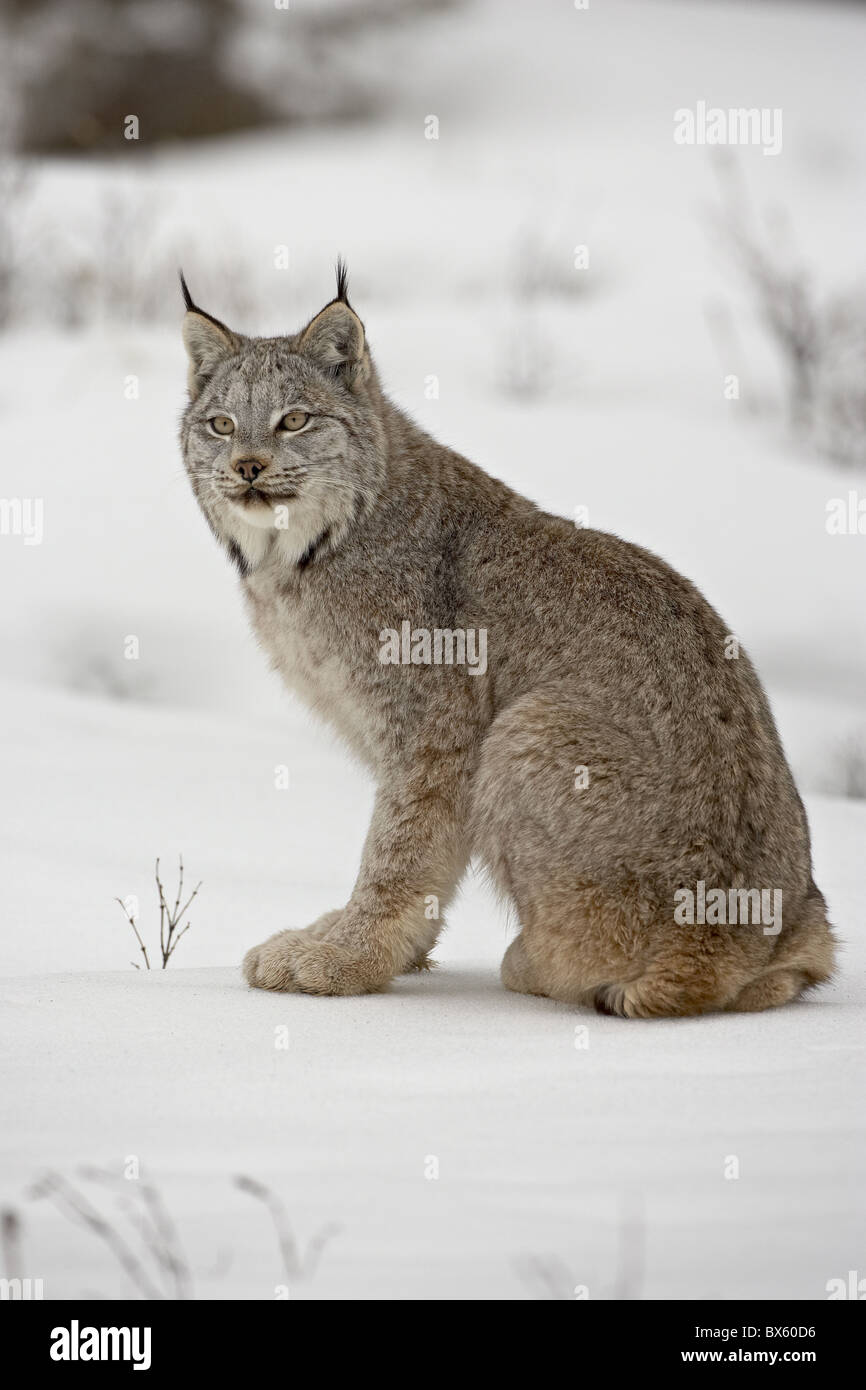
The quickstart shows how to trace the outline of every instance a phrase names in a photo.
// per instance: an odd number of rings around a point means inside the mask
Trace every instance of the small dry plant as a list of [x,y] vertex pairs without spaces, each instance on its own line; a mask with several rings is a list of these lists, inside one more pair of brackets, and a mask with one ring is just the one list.
[[[178,886],[174,905],[170,907],[160,873],[160,860],[156,859],[155,874],[159,907],[159,948],[162,962],[161,969],[166,968],[181,938],[189,929],[191,922],[184,919],[201,886],[200,881],[187,899],[183,901],[184,866],[182,856],[179,856]],[[147,971],[152,968],[147,948],[138,929],[138,901],[133,895],[124,899],[116,898],[137,940]],[[134,968],[141,969],[137,962],[132,961]]]
[[297,1281],[312,1280],[325,1246],[341,1229],[336,1223],[328,1223],[310,1238],[305,1251],[302,1251],[293,1233],[285,1207],[278,1195],[263,1182],[243,1174],[236,1177],[235,1182],[237,1188],[262,1203],[270,1216],[279,1247],[285,1280],[290,1284]]

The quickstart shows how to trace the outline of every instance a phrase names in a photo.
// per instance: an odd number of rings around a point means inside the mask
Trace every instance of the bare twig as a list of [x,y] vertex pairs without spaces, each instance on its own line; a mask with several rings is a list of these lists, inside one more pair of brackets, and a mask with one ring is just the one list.
[[176,1299],[185,1300],[191,1297],[191,1288],[192,1278],[189,1266],[182,1252],[177,1231],[157,1189],[149,1183],[144,1183],[141,1189],[142,1197],[150,1216],[153,1228],[158,1238],[162,1262],[173,1283]]
[[143,1263],[118,1229],[100,1213],[80,1191],[59,1174],[49,1172],[31,1191],[30,1196],[36,1200],[48,1197],[66,1215],[88,1229],[108,1246],[129,1278],[139,1289],[145,1299],[153,1301],[161,1300],[164,1296],[152,1279]]
[[[120,1195],[127,1211],[128,1218],[173,1289],[173,1297],[181,1302],[191,1297],[192,1273],[182,1249],[177,1231],[158,1190],[153,1184],[145,1181],[130,1182],[111,1170],[92,1167],[80,1169],[81,1177],[112,1188]],[[130,1192],[141,1201],[130,1201]]]
[[[31,1187],[27,1195],[32,1200],[50,1200],[61,1214],[102,1240],[142,1298],[151,1301],[173,1300],[184,1301],[193,1298],[193,1272],[181,1244],[178,1231],[159,1190],[151,1182],[128,1179],[106,1167],[84,1166],[76,1171],[81,1182],[99,1184],[113,1194],[116,1205],[115,1214],[103,1213],[77,1184],[55,1171],[49,1171]],[[325,1246],[340,1227],[329,1223],[316,1232],[302,1252],[294,1237],[284,1205],[270,1188],[249,1176],[236,1177],[235,1185],[261,1202],[269,1212],[275,1230],[285,1278],[289,1282],[312,1280]],[[0,1212],[0,1244],[10,1278],[21,1265],[19,1245],[20,1219],[16,1211]],[[219,1273],[224,1273],[227,1266],[223,1256]]]
[[[617,1224],[617,1256],[613,1284],[609,1293],[599,1295],[615,1301],[631,1301],[641,1298],[645,1271],[646,1225],[642,1200],[637,1195],[625,1193],[620,1197]],[[536,1298],[547,1300],[571,1300],[578,1297],[578,1287],[569,1266],[557,1254],[535,1255],[522,1254],[513,1261],[514,1267],[522,1282],[532,1289]]]
[[7,1277],[11,1279],[20,1277],[20,1272],[22,1267],[21,1252],[21,1220],[17,1211],[12,1208],[4,1208],[0,1216],[0,1244],[2,1242],[3,1264]]
[[566,1263],[556,1254],[538,1255],[527,1254],[519,1257],[513,1261],[515,1269],[522,1282],[535,1291],[535,1296],[541,1300],[567,1301],[573,1298],[574,1281]]
[[192,923],[188,923],[175,935],[176,930],[198,893],[201,886],[200,881],[185,903],[181,906],[184,872],[182,856],[179,855],[179,865],[178,888],[174,908],[169,909],[159,871],[159,859],[157,859],[155,872],[160,906],[160,946],[163,964],[161,968],[165,969],[180,939]]
[[777,210],[771,222],[752,208],[743,179],[732,160],[716,159],[720,188],[720,206],[714,220],[750,291],[757,315],[775,349],[786,380],[787,412],[791,428],[834,462],[847,466],[860,466],[866,458],[866,297],[862,282],[846,287],[842,293],[820,290],[811,266],[796,244],[789,215]]
[[[183,902],[184,867],[182,856],[179,856],[178,888],[173,907],[169,906],[161,876],[159,857],[155,862],[155,877],[159,908],[159,944],[162,968],[166,968],[181,938],[189,929],[191,922],[183,920],[202,886],[201,881]],[[144,958],[145,968],[151,970],[148,954],[138,929],[135,916],[122,899],[116,898],[134,932]],[[135,962],[131,962],[136,969],[140,968]]]
[[341,1228],[332,1223],[325,1226],[313,1236],[308,1244],[306,1252],[302,1254],[290,1226],[285,1208],[280,1198],[266,1185],[246,1175],[239,1175],[235,1180],[238,1188],[260,1201],[269,1212],[275,1231],[285,1274],[287,1281],[311,1279],[318,1265],[324,1246]]
[[643,1282],[646,1239],[645,1223],[642,1199],[637,1195],[624,1194],[621,1198],[618,1226],[618,1245],[616,1274],[611,1298],[618,1301],[629,1301],[639,1299]]
[[[147,950],[138,931],[135,920],[123,901],[119,898],[114,898],[119,904],[126,918],[133,930],[144,958],[146,968],[149,970],[150,966]],[[132,962],[136,969],[141,968],[134,962]]]

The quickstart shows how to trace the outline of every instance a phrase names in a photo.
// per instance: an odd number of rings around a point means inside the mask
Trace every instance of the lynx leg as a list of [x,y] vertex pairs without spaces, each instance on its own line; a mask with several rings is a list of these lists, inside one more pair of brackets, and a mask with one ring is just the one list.
[[329,911],[323,914],[303,930],[310,936],[318,940],[326,939],[331,931],[337,924],[343,913],[344,908]]
[[826,916],[826,903],[813,882],[792,930],[782,937],[769,967],[749,983],[727,1007],[737,1011],[756,1011],[785,1004],[805,991],[830,980],[834,970],[835,943],[833,933]]
[[[572,1002],[588,1002],[593,989],[609,981],[639,974],[646,946],[639,903],[623,884],[622,895],[599,889],[597,879],[615,867],[615,858],[639,832],[641,788],[631,773],[641,754],[629,733],[611,725],[604,713],[576,702],[573,689],[558,683],[522,698],[496,718],[485,740],[475,779],[470,823],[473,851],[482,859],[503,895],[514,902],[523,931],[508,948],[501,970],[506,988]],[[589,768],[589,786],[575,788],[576,768]],[[624,785],[633,793],[630,800],[622,794]]]
[[381,991],[396,974],[411,968],[425,968],[440,922],[427,919],[427,905],[432,896],[443,910],[453,894],[466,863],[465,832],[467,763],[458,749],[450,749],[450,756],[419,758],[407,771],[398,769],[380,784],[358,879],[347,907],[328,921],[320,919],[323,937],[307,931],[282,931],[248,952],[242,968],[247,982],[256,988],[326,995],[351,995]]
[[[691,927],[675,923],[673,884],[705,877],[720,884],[733,881],[710,841],[688,861],[678,840],[689,845],[688,830],[670,829],[659,781],[646,777],[647,757],[633,734],[611,725],[605,714],[575,700],[573,691],[556,685],[524,697],[496,719],[485,741],[474,786],[471,825],[474,846],[503,893],[514,902],[523,930],[506,952],[501,975],[507,988],[583,1005],[626,1018],[680,1017],[730,1009],[763,1009],[789,1001],[806,986],[827,978],[832,964],[832,938],[817,889],[791,904],[792,924],[778,937],[762,933],[760,925]],[[575,790],[573,772],[580,765],[589,769],[588,785]]]
[[[346,909],[340,908],[323,914],[311,924],[305,928],[301,929],[305,934],[317,940],[326,940],[337,925]],[[402,973],[410,973],[432,969],[436,963],[431,957],[432,946],[428,949],[421,949],[418,954],[404,969]]]
[[728,1006],[729,1010],[740,1012],[755,1012],[785,1004],[796,998],[806,986],[806,980],[800,972],[783,969],[767,972],[746,986]]
[[500,973],[502,982],[506,989],[514,992],[541,995],[545,994],[544,989],[540,987],[526,954],[524,933],[520,933],[509,945],[502,960]]

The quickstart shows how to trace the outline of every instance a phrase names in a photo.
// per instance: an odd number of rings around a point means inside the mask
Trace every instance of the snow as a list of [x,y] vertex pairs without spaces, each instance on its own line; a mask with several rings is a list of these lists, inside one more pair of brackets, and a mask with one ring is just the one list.
[[[426,978],[403,978],[383,997],[332,1000],[250,993],[231,968],[172,969],[160,974],[70,973],[23,977],[7,984],[2,1036],[5,1065],[27,1083],[13,1114],[4,1106],[5,1166],[9,1179],[25,1184],[37,1153],[40,1168],[122,1163],[137,1154],[175,1216],[199,1297],[271,1298],[282,1277],[272,1232],[262,1211],[232,1184],[246,1172],[281,1192],[300,1242],[332,1223],[339,1227],[310,1282],[292,1282],[293,1297],[510,1298],[538,1296],[533,1262],[554,1273],[563,1298],[585,1284],[591,1298],[608,1297],[624,1283],[638,1297],[822,1297],[826,1281],[854,1267],[865,1231],[859,1204],[863,1136],[851,1108],[862,1075],[862,987],[845,983],[828,999],[763,1016],[660,1023],[643,1028],[502,992],[487,961],[444,964]],[[128,1293],[93,1237],[81,1237],[73,1265],[51,1265],[65,1219],[32,1203],[27,1211],[30,1249],[52,1297],[71,1296],[85,1284],[108,1296]],[[732,1157],[739,1161],[739,1178],[724,1177]],[[288,1048],[274,1045],[282,1027],[288,1028]],[[846,971],[864,965],[862,950]]]
[[[764,677],[812,823],[817,877],[845,945],[838,980],[809,1000],[771,1014],[635,1024],[505,993],[496,974],[511,926],[480,880],[470,875],[440,945],[438,969],[361,1000],[250,993],[237,971],[243,951],[280,927],[306,924],[350,893],[371,807],[372,787],[339,746],[281,691],[246,630],[235,579],[195,510],[176,446],[185,371],[177,326],[106,322],[73,334],[35,323],[0,337],[1,496],[44,499],[44,543],[0,536],[6,602],[0,610],[0,743],[7,815],[2,840],[0,1203],[21,1213],[25,1273],[45,1279],[46,1297],[138,1295],[102,1242],[31,1189],[46,1170],[71,1180],[132,1239],[140,1185],[121,1176],[132,1155],[174,1218],[199,1297],[271,1298],[284,1277],[268,1212],[234,1181],[243,1173],[278,1192],[301,1244],[335,1223],[313,1277],[290,1280],[291,1297],[455,1298],[618,1297],[824,1297],[826,1282],[858,1266],[863,1246],[864,865],[866,801],[845,797],[866,764],[866,536],[827,534],[826,504],[864,481],[831,468],[788,437],[771,407],[780,387],[773,361],[703,219],[716,190],[705,152],[672,145],[672,111],[698,101],[785,108],[784,153],[741,152],[756,200],[790,207],[800,241],[829,284],[852,284],[863,256],[851,207],[866,181],[860,75],[864,17],[851,8],[611,3],[584,12],[515,3],[471,6],[432,25],[423,46],[425,68],[379,127],[251,136],[153,155],[138,177],[166,201],[166,234],[204,306],[227,316],[241,292],[216,274],[213,245],[232,246],[257,306],[237,326],[262,332],[295,326],[331,293],[330,264],[342,250],[383,376],[393,396],[431,431],[540,503],[653,548],[698,583],[746,646]],[[203,880],[190,928],[167,972],[133,971],[136,943],[114,898],[135,894],[152,943],[156,855],[171,888],[179,851],[191,884]],[[78,235],[117,170],[45,162],[39,198]],[[732,366],[707,332],[707,308],[730,305],[742,347]],[[546,368],[546,389],[515,396],[507,375],[524,345]],[[526,240],[549,287],[526,299],[513,291],[518,249]],[[590,279],[574,286],[575,244],[590,245]],[[274,245],[291,242],[289,274],[272,270]],[[722,398],[726,372],[742,373],[743,399]],[[440,112],[440,141],[423,141],[424,115]],[[124,659],[127,637],[139,638],[139,659]],[[202,208],[218,232],[201,238]]]

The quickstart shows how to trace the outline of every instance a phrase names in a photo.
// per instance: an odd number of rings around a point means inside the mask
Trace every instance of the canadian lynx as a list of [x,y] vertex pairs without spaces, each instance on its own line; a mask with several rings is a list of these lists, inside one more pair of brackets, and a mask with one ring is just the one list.
[[374,775],[378,791],[358,877],[348,903],[301,930],[283,930],[248,952],[243,969],[249,984],[266,989],[345,995],[380,990],[398,973],[424,966],[470,856],[478,858],[516,909],[521,930],[504,955],[501,978],[508,988],[631,1017],[691,1015],[716,1010],[757,1010],[783,1003],[830,977],[835,950],[822,896],[812,878],[808,825],[762,687],[745,653],[731,651],[728,629],[693,586],[652,553],[546,513],[419,429],[383,393],[361,321],[349,303],[345,270],[338,264],[337,294],[298,334],[271,338],[243,337],[195,305],[184,283],[189,402],[182,424],[182,449],[193,489],[214,535],[236,564],[253,628],[283,679],[337,729]]

